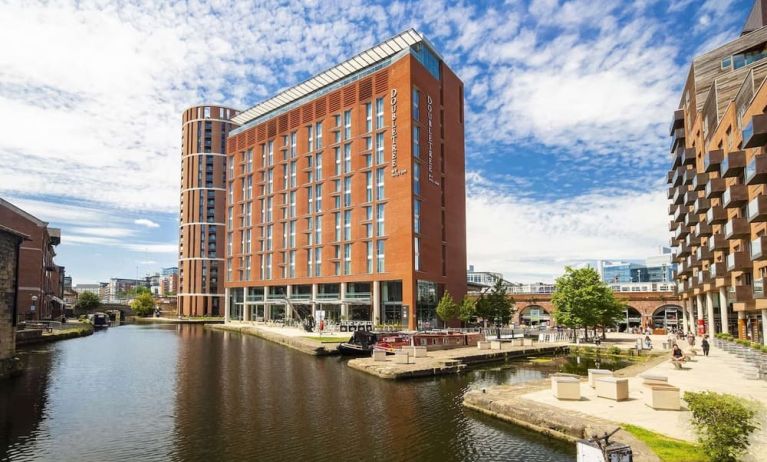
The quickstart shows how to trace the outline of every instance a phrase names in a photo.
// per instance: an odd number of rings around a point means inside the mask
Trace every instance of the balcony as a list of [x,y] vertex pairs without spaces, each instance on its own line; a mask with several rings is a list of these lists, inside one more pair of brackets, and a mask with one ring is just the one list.
[[672,119],[670,126],[670,136],[674,134],[674,130],[684,127],[684,110],[680,109],[674,111]]
[[681,226],[675,231],[674,235],[674,239],[677,240],[681,240],[685,238],[689,233],[689,229],[685,226]]
[[710,265],[708,270],[709,276],[709,280],[713,281],[718,278],[722,278],[726,276],[727,272],[726,270],[725,263],[721,262],[717,262]]
[[696,213],[691,212],[686,215],[684,223],[687,226],[692,226],[696,225],[699,221],[699,217]]
[[767,183],[767,155],[755,155],[746,166],[745,175],[745,181],[747,185],[763,184]]
[[708,174],[704,173],[697,173],[694,177],[692,181],[692,189],[696,191],[704,191],[708,180]]
[[672,137],[672,141],[670,151],[673,152],[679,147],[685,148],[685,131],[683,127],[679,128],[673,130],[671,135]]
[[705,247],[701,246],[696,250],[695,255],[696,258],[698,262],[702,263],[703,262],[708,262],[711,260],[712,256],[712,252],[710,251]]
[[727,271],[742,271],[751,269],[751,263],[750,256],[744,251],[736,251],[738,252],[733,252],[727,255],[726,261],[726,265]]
[[724,192],[726,188],[725,180],[722,178],[712,178],[707,182],[705,190],[705,197],[709,199],[721,197]]
[[699,246],[700,244],[700,238],[697,237],[691,233],[689,234],[688,234],[684,240],[685,244],[689,247]]
[[704,222],[699,222],[695,227],[694,233],[696,237],[700,238],[701,237],[707,237],[712,235],[712,226]]
[[670,216],[674,216],[676,212],[679,207],[677,205],[673,204],[671,204],[668,209],[668,213]]
[[704,156],[704,171],[708,173],[720,171],[719,170],[724,155],[723,150],[714,150],[707,152]]
[[693,206],[693,212],[699,214],[705,213],[709,210],[710,206],[710,200],[703,198],[699,198],[694,201]]
[[761,236],[751,241],[751,250],[750,255],[752,261],[761,260],[767,259],[767,254],[763,253],[767,250],[767,236]]
[[706,216],[706,223],[710,225],[719,224],[725,223],[728,220],[726,212],[723,207],[719,206],[713,206],[707,211]]
[[751,148],[764,146],[767,142],[767,114],[759,114],[752,117],[747,126],[743,128],[742,132],[743,148]]
[[671,184],[673,180],[674,171],[673,169],[667,172],[667,183],[670,184]]
[[722,197],[722,204],[726,209],[735,208],[740,208],[748,202],[748,195],[747,186],[740,184],[735,184],[727,187]]
[[672,162],[671,168],[674,169],[681,165],[684,148],[679,148],[675,151],[671,151],[671,164]]
[[734,151],[729,153],[724,157],[720,166],[720,177],[724,178],[737,176],[741,174],[745,168],[746,164],[745,159],[745,151]]
[[681,156],[681,161],[683,165],[691,165],[694,167],[696,163],[696,155],[695,148],[687,148],[682,151]]
[[[667,199],[671,200],[673,198],[676,188],[672,186],[670,186],[667,191]],[[674,206],[674,204],[671,205]]]
[[745,218],[732,218],[725,224],[724,229],[724,234],[726,239],[741,239],[750,237],[750,226]]
[[686,260],[686,267],[691,269],[689,270],[691,270],[696,267],[700,266],[698,261],[695,255],[694,254],[689,256],[688,256]]
[[[690,168],[692,169],[688,169],[684,172],[683,179],[683,184],[688,185],[692,185],[695,179],[698,174],[696,169],[694,168]],[[703,187],[704,189],[705,187],[705,183]]]
[[688,211],[687,212],[687,207],[683,206],[677,206],[677,210],[673,216],[673,220],[676,222],[683,222],[686,215]]
[[689,246],[684,243],[680,243],[676,248],[676,251],[675,256],[678,260],[691,255],[690,248],[690,246]]
[[686,188],[680,186],[680,187],[675,188],[674,194],[672,198],[673,203],[679,205],[680,205],[684,202],[684,198],[686,191],[687,193]]
[[728,288],[727,298],[729,302],[747,302],[753,300],[753,291],[752,286],[746,285],[742,285],[738,286],[732,286]]
[[710,251],[718,251],[725,250],[729,248],[729,244],[724,235],[720,233],[713,234],[708,240],[707,246]]
[[678,265],[678,273],[679,275],[683,275],[690,274],[692,269],[686,260],[685,260]]
[[699,271],[697,274],[696,279],[697,285],[700,286],[708,282],[708,272],[706,271]]
[[752,199],[748,204],[747,210],[748,222],[751,223],[756,223],[767,222],[767,196],[760,194]]
[[673,171],[672,180],[671,182],[672,186],[678,186],[682,185],[684,175],[687,170],[684,166],[679,166]]
[[765,294],[764,295],[765,277],[760,279],[755,279],[753,282],[753,289],[752,293],[754,299],[759,298],[764,298]]
[[688,206],[692,205],[698,197],[698,193],[695,191],[691,191],[689,190],[685,193],[684,198],[684,204]]
[[680,224],[679,222],[672,220],[671,219],[669,226],[669,231],[673,232],[674,231],[675,231]]

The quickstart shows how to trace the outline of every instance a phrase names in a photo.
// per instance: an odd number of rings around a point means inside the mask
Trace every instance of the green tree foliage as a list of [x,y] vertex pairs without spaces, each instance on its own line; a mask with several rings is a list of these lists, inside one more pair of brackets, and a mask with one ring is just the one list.
[[759,428],[756,409],[758,404],[732,395],[709,392],[685,392],[684,397],[692,414],[691,422],[697,433],[700,444],[711,459],[720,462],[734,462],[740,459],[746,452],[749,446],[749,436]]
[[506,288],[503,284],[503,281],[499,279],[491,289],[487,293],[483,293],[477,301],[475,310],[477,316],[488,322],[498,325],[504,325],[509,324],[515,310],[513,298],[507,296]]
[[86,292],[79,294],[75,307],[76,310],[81,312],[86,311],[90,311],[98,308],[101,304],[99,298],[96,294],[89,292]]
[[447,290],[446,290],[444,294],[440,300],[436,308],[436,313],[440,319],[447,323],[456,319],[457,319],[460,313],[460,307],[455,302]]
[[153,312],[154,308],[154,300],[151,294],[146,292],[135,297],[131,302],[131,308],[133,309],[134,313],[140,316],[145,316],[149,315]]
[[600,278],[598,273],[592,268],[574,269],[570,267],[565,267],[565,274],[556,280],[556,290],[552,297],[552,302],[555,307],[554,317],[558,324],[572,328],[585,328],[587,333],[589,327],[612,325],[623,316],[623,305],[615,299],[613,292]]
[[459,307],[459,314],[458,316],[461,321],[465,323],[468,323],[476,321],[477,314],[476,313],[476,301],[472,299],[465,295]]

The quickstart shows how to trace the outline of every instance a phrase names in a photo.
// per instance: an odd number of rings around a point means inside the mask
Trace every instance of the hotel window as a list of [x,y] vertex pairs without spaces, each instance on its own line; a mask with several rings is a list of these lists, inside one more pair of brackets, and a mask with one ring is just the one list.
[[312,249],[307,249],[306,252],[306,258],[307,262],[306,273],[307,276],[312,276],[313,272],[312,262],[313,254]]
[[[228,180],[231,181],[234,179],[234,155],[227,160],[228,164],[228,171],[229,175]],[[252,150],[251,153],[252,155]]]
[[287,163],[282,165],[283,177],[283,189],[288,189],[288,180],[289,176],[288,173],[288,167]]
[[295,250],[291,250],[289,253],[289,277],[292,277],[291,278],[295,277]]
[[344,274],[351,274],[351,244],[345,244],[344,247]]
[[313,238],[314,238],[313,225],[314,221],[312,217],[308,217],[307,219],[306,217],[306,227],[307,237],[308,235],[307,245],[310,246],[314,245]]
[[315,234],[315,244],[318,245],[322,244],[322,216],[318,216],[314,218],[315,222],[314,230]]
[[351,143],[348,143],[344,145],[344,173],[348,173],[352,171],[351,164]]
[[377,272],[384,272],[385,270],[385,241],[379,239],[376,244],[377,246]]
[[351,118],[352,120],[351,114],[352,110],[348,110],[344,112],[344,139],[347,140],[351,139]]
[[322,142],[323,136],[323,126],[322,122],[317,122],[316,124],[315,135],[316,139],[315,141],[316,145],[316,149],[319,150],[323,148],[323,140]]
[[367,272],[372,274],[373,270],[373,242],[371,241],[367,241],[366,243],[367,265]]
[[253,202],[248,202],[246,209],[247,209],[247,216],[246,220],[247,226],[251,226],[253,225],[252,220],[252,214]]
[[313,190],[311,186],[310,186],[306,188],[307,198],[307,212],[309,213],[313,213]]
[[334,214],[335,230],[335,241],[337,242],[341,240],[341,217],[340,212],[335,212]]
[[227,254],[232,256],[233,252],[233,232],[229,232],[228,234],[227,232]]
[[290,133],[290,158],[294,158],[296,155],[297,135],[295,131]]
[[291,248],[295,248],[296,246],[295,241],[296,243],[296,222],[297,221],[293,220],[289,222],[289,247]]
[[372,104],[370,103],[366,103],[365,105],[366,123],[366,128],[365,132],[369,134],[372,130]]
[[364,157],[365,165],[365,167],[369,167],[368,168],[372,166],[372,155],[370,154],[366,154],[362,157]]
[[416,233],[421,233],[420,224],[421,200],[415,198],[414,203],[414,232]]
[[227,281],[230,282],[232,281],[232,259],[231,257],[227,259]]
[[245,256],[245,268],[246,266],[245,273],[245,280],[250,280],[251,274],[251,256],[247,256],[246,258]]
[[384,126],[384,97],[380,97],[376,99],[376,128],[381,130]]
[[417,158],[420,157],[420,127],[414,126],[413,129],[413,148],[412,153],[413,157]]
[[412,92],[412,115],[415,120],[420,120],[420,92],[414,88]]
[[334,274],[336,275],[340,275],[340,246],[336,245],[335,247],[334,245]]
[[366,173],[365,171],[366,194],[365,202],[373,202],[373,177],[372,172],[368,171]]
[[245,253],[248,254],[252,253],[251,250],[252,249],[251,242],[251,229],[247,229],[245,232],[245,243],[244,247],[245,249]]
[[266,254],[264,258],[265,262],[264,280],[265,279],[271,279],[272,275],[272,254]]
[[341,142],[341,134],[340,129],[333,131],[334,135],[334,144],[337,144]]
[[314,140],[313,133],[313,125],[309,125],[305,128],[307,128],[307,138],[308,142],[307,144],[308,148],[308,152],[312,152],[314,150],[313,147]]
[[322,153],[317,153],[315,156],[315,181],[319,181],[323,179],[322,168]]
[[228,189],[229,201],[230,204],[234,203],[233,194],[233,192],[234,182],[230,182],[228,185]]
[[333,116],[334,122],[334,127],[339,128],[341,124],[341,118],[340,114],[336,114]]
[[267,171],[267,194],[273,194],[273,168],[269,168]]
[[272,243],[273,225],[268,225],[266,228],[266,243],[267,251],[271,251],[272,249]]
[[259,199],[259,203],[261,212],[261,218],[260,223],[263,224],[267,222],[266,219],[266,208],[264,205],[264,199]]
[[296,184],[297,166],[297,161],[291,161],[290,166],[290,186],[291,188],[295,188],[297,183]]
[[417,162],[413,162],[413,193],[416,194],[420,194],[420,164]]
[[320,276],[321,274],[321,264],[322,252],[322,248],[319,247],[314,249],[315,253],[315,276]]
[[365,237],[367,238],[371,238],[373,237],[372,224],[373,223],[365,223]]
[[282,236],[282,248],[287,248],[288,246],[288,224],[289,223],[286,222],[282,223],[282,231],[283,229]]
[[322,184],[319,184],[315,186],[315,202],[316,212],[322,212]]
[[376,164],[380,164],[384,162],[384,133],[376,133]]
[[248,200],[252,199],[253,179],[252,175],[247,176],[247,191],[246,200]]
[[229,207],[228,210],[227,215],[227,227],[230,229],[234,228],[233,227],[233,207]]
[[289,210],[289,217],[292,217],[291,218],[296,216],[296,191],[291,191],[289,194],[290,199]]
[[384,176],[385,168],[377,168],[376,173],[377,195],[377,199],[380,200],[384,199],[385,195],[384,186]]
[[206,107],[208,106],[204,107],[204,118],[208,119],[208,117],[209,119],[211,114],[210,110],[210,107]]
[[372,137],[368,136],[367,136],[364,138],[365,146],[364,150],[367,151],[371,151],[372,149]]
[[344,178],[344,207],[350,207],[352,204],[351,187],[351,183],[352,177],[348,176]]
[[377,204],[377,236],[385,236],[384,208],[384,204]]
[[420,260],[420,240],[417,236],[415,239],[414,237],[414,257],[415,269],[416,271],[420,271],[421,267]]
[[372,221],[373,217],[373,210],[372,206],[366,206],[365,208],[364,206],[365,212],[365,221]]
[[352,224],[351,215],[351,210],[345,210],[344,213],[344,240],[348,241],[351,240],[351,222]]
[[274,142],[269,140],[268,144],[267,155],[267,161],[269,166],[273,165],[273,148]]
[[313,182],[313,175],[314,171],[313,162],[313,158],[310,154],[306,159],[307,159],[307,182],[309,183]]
[[[252,149],[249,149],[246,153],[247,170],[246,168],[247,173],[251,173],[253,169],[253,153]],[[232,172],[233,174],[233,169]]]
[[335,147],[334,149],[335,157],[335,176],[340,175],[341,171],[341,152],[339,147]]

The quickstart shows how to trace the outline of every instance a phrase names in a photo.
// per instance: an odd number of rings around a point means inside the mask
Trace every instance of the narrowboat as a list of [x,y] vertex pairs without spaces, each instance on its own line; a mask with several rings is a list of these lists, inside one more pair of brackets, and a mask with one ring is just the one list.
[[338,349],[341,354],[347,356],[368,356],[372,354],[374,346],[378,340],[378,334],[376,333],[366,331],[358,330],[353,335],[348,342],[346,342],[339,344]]
[[473,333],[451,332],[446,331],[444,332],[419,332],[411,334],[396,333],[394,334],[384,334],[380,335],[374,349],[384,351],[392,354],[398,349],[411,346],[424,347],[429,351],[476,346],[478,341],[483,340],[484,335],[479,333]]
[[96,330],[108,328],[110,323],[109,317],[105,313],[97,312],[98,313],[89,314],[88,318],[91,322]]

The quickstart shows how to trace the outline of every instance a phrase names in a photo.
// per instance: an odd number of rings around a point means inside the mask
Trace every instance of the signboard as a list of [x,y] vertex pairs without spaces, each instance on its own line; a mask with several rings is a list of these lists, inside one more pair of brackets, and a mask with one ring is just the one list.
[[701,336],[705,334],[705,321],[702,319],[698,319],[697,322],[697,327],[698,335],[702,335]]

